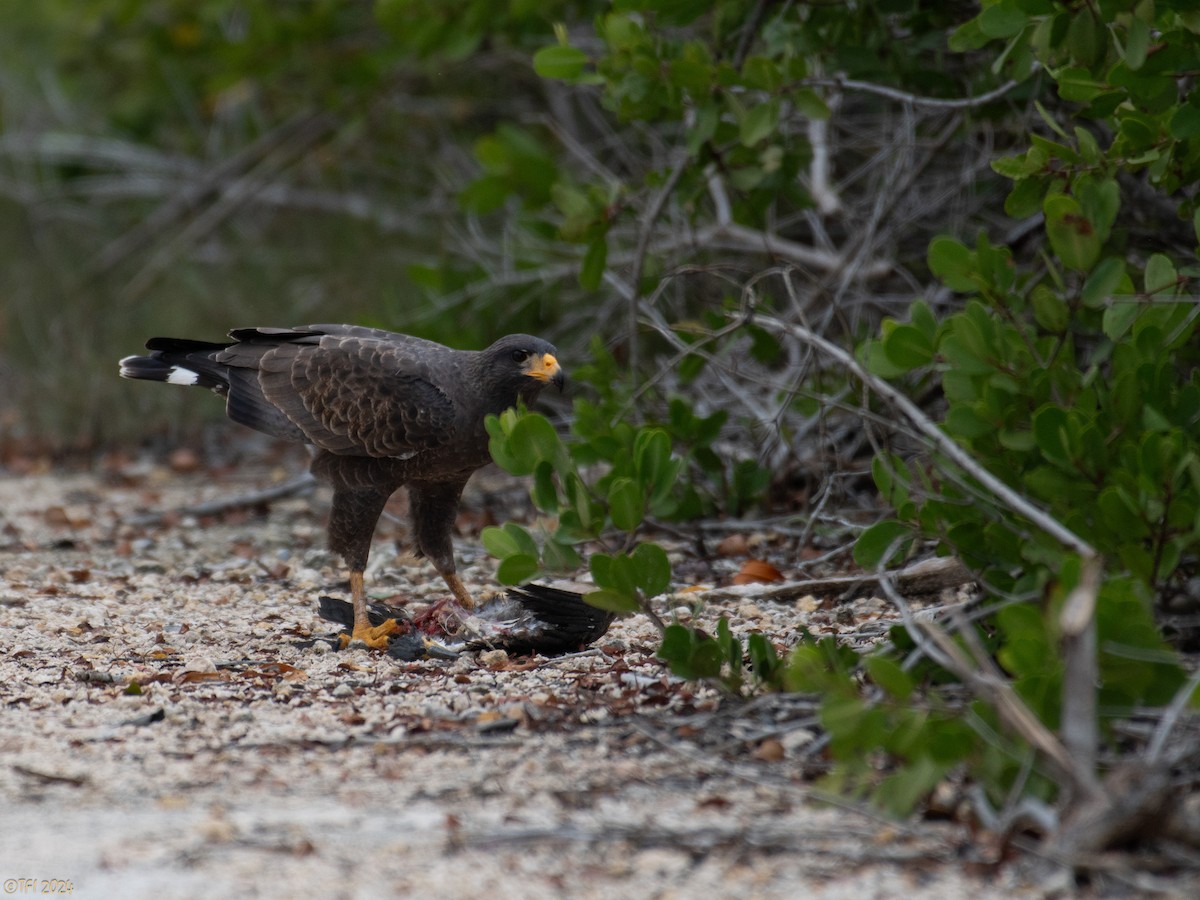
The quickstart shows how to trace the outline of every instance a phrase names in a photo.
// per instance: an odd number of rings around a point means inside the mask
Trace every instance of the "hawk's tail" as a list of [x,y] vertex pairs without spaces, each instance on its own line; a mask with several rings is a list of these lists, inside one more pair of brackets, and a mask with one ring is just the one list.
[[130,379],[157,381],[180,385],[204,387],[225,395],[229,389],[228,367],[214,360],[212,356],[229,346],[225,344],[170,338],[152,338],[146,345],[152,352],[145,356],[129,356],[120,360],[119,376]]

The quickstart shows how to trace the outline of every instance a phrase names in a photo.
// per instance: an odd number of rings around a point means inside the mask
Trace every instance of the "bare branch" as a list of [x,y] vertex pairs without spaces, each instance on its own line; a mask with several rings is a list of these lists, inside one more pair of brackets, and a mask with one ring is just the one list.
[[[824,354],[834,359],[875,393],[901,412],[914,428],[940,452],[975,479],[1013,512],[1023,517],[1087,560],[1099,555],[1091,545],[1045,511],[1011,488],[985,468],[930,420],[918,406],[889,384],[866,371],[849,352],[807,328],[771,317],[757,316],[754,322],[770,330],[790,335],[815,347]],[[789,273],[784,273],[784,280],[790,293],[794,290]]]
[[219,191],[226,197],[234,191],[231,187],[221,192],[222,184],[248,170],[280,148],[313,129],[314,124],[319,125],[318,130],[322,136],[332,123],[322,114],[304,113],[281,125],[211,171],[207,176],[188,186],[143,219],[138,225],[107,245],[87,265],[87,278],[110,271],[140,248],[158,239],[164,231]]
[[652,199],[641,218],[637,243],[634,251],[630,281],[632,292],[629,302],[628,316],[629,336],[629,366],[636,382],[638,367],[638,359],[636,333],[641,279],[646,257],[655,226],[668,199],[678,183],[691,157],[685,151],[681,150],[677,159],[662,186]]
[[1156,729],[1147,747],[1146,754],[1146,761],[1151,764],[1157,764],[1162,760],[1168,739],[1184,711],[1190,706],[1192,699],[1200,685],[1200,670],[1197,670],[1178,691]]
[[1060,730],[1066,747],[1080,764],[1094,771],[1099,740],[1097,725],[1097,686],[1099,679],[1097,664],[1097,643],[1095,610],[1103,563],[1099,557],[1092,557],[1084,562],[1078,583],[1065,600],[1059,619],[1063,635],[1064,676],[1062,688],[1062,714]]
[[[251,198],[268,185],[271,178],[323,138],[333,128],[333,121],[326,115],[307,116],[293,129],[288,130],[288,139],[275,148],[259,162],[244,176],[222,189],[213,203],[205,208],[184,228],[155,253],[126,286],[127,296],[135,298],[141,296],[184,250],[204,238]],[[115,255],[104,260],[120,258]]]
[[909,105],[945,109],[967,109],[984,105],[998,99],[1025,82],[1011,80],[992,90],[977,96],[953,99],[926,97],[903,91],[884,85],[838,77],[814,77],[801,80],[800,85],[815,87],[833,87],[845,90],[853,90],[872,94],[894,100]]

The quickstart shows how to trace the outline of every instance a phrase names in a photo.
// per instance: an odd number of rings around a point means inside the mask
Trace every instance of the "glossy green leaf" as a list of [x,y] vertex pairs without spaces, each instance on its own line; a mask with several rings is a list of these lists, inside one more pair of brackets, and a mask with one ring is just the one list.
[[513,534],[498,526],[488,526],[483,529],[480,536],[482,544],[489,554],[498,559],[502,559],[520,553],[520,548]]
[[666,592],[670,586],[671,576],[671,565],[665,551],[657,543],[640,543],[631,554],[638,586],[645,597],[651,598]]
[[497,579],[504,584],[519,584],[536,577],[540,574],[540,567],[537,557],[526,554],[517,554],[503,558],[497,569]]
[[620,614],[636,613],[640,608],[636,596],[626,594],[610,589],[599,589],[585,594],[583,598],[585,602],[596,608]]
[[536,465],[530,490],[530,496],[535,506],[543,512],[553,514],[559,511],[559,498],[554,467],[548,460],[542,460]]
[[636,530],[643,520],[645,496],[641,485],[632,478],[618,478],[613,480],[606,497],[609,508],[609,514],[615,527],[628,532]]

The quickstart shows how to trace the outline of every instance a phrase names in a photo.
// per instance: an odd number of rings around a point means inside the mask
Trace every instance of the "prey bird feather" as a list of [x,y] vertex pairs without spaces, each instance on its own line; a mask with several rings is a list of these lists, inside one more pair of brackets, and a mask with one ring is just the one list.
[[354,619],[352,638],[384,650],[395,623],[370,624],[363,579],[373,533],[388,497],[402,486],[408,490],[415,550],[430,560],[459,604],[470,609],[475,603],[456,572],[451,535],[461,493],[472,473],[490,461],[485,419],[521,402],[531,404],[549,383],[562,388],[563,374],[552,344],[530,335],[508,335],[481,351],[454,350],[437,343],[389,331],[352,325],[316,325],[291,328],[246,328],[230,331],[231,343],[153,337],[146,346],[150,353],[120,360],[122,377],[208,388],[224,398],[230,419],[271,436],[312,445],[316,450],[311,472],[334,488],[328,532],[331,548],[342,556],[348,568]]

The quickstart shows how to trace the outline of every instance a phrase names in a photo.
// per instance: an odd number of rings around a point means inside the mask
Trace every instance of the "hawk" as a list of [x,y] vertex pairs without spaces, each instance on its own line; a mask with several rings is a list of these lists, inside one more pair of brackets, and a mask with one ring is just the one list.
[[246,328],[229,331],[230,344],[155,337],[145,344],[150,353],[120,360],[121,377],[208,388],[225,398],[230,419],[272,436],[312,445],[317,450],[310,470],[334,489],[328,532],[330,548],[342,556],[348,569],[353,615],[352,637],[376,649],[386,649],[396,623],[370,624],[364,585],[364,572],[375,527],[389,496],[403,485],[408,491],[415,551],[430,560],[459,604],[470,609],[475,603],[456,572],[451,535],[462,490],[473,472],[491,461],[485,419],[523,401],[530,405],[549,383],[562,388],[564,377],[552,344],[522,333],[503,337],[482,351],[458,351],[434,342],[379,329],[348,325],[316,325],[291,328]]

